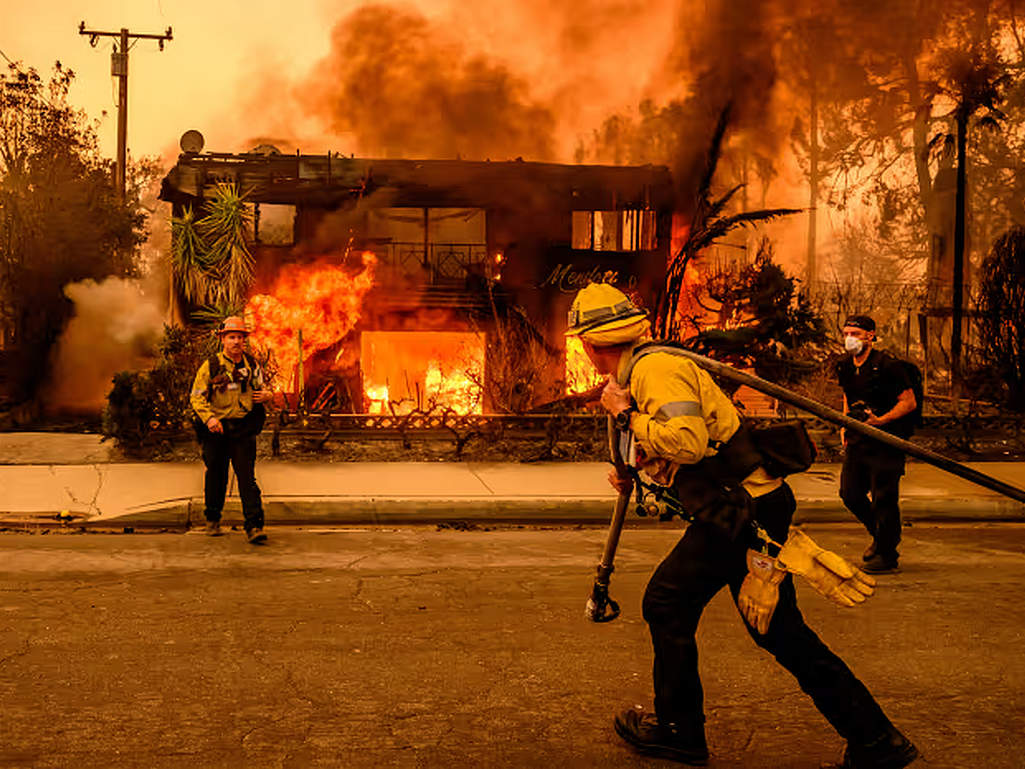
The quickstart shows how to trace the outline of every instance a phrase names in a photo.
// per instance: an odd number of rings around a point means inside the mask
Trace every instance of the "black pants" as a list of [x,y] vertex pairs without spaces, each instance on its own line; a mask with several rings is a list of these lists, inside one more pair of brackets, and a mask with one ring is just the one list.
[[263,528],[264,522],[261,493],[255,479],[256,438],[251,436],[237,436],[211,433],[202,440],[202,457],[206,467],[205,480],[205,516],[208,521],[220,521],[227,490],[229,461],[233,468],[237,480],[244,518],[244,526],[247,532],[254,528]]
[[[735,603],[747,569],[745,557],[749,542],[746,535],[733,541],[722,529],[706,522],[691,523],[679,543],[655,570],[643,598],[643,615],[649,626],[654,648],[655,709],[660,721],[695,725],[704,722],[703,691],[698,672],[698,654],[694,635],[703,609],[723,586],[728,586]],[[759,635],[744,623],[755,642],[771,654],[797,679],[798,684],[842,737],[857,745],[868,744],[888,732],[892,725],[867,689],[806,624],[798,607],[791,574],[780,584],[780,599],[766,635]],[[789,486],[785,485],[755,500],[755,517],[774,539],[784,541],[796,504]]]
[[877,552],[886,559],[897,559],[897,548],[901,539],[901,521],[899,503],[899,484],[905,468],[905,457],[903,453],[891,447],[874,442],[866,445],[849,444],[841,474],[840,495],[844,504],[865,527],[869,534],[873,536]]

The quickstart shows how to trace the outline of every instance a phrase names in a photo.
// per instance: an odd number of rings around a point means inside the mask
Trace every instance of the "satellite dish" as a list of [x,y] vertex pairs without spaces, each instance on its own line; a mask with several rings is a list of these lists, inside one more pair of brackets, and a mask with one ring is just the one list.
[[204,137],[198,130],[190,129],[183,134],[180,139],[180,147],[186,153],[198,153],[203,149],[204,143]]

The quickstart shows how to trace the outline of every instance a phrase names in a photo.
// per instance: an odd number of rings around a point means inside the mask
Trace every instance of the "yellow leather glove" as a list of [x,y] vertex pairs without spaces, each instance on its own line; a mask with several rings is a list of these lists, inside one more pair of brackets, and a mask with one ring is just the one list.
[[763,635],[767,632],[775,609],[779,599],[779,585],[787,573],[777,564],[777,560],[753,550],[747,550],[748,573],[742,584],[738,595],[737,604],[745,620],[758,634]]
[[835,553],[821,547],[802,531],[792,528],[784,545],[776,558],[780,566],[790,572],[803,576],[817,592],[839,605],[849,607],[863,602],[874,593],[876,581]]

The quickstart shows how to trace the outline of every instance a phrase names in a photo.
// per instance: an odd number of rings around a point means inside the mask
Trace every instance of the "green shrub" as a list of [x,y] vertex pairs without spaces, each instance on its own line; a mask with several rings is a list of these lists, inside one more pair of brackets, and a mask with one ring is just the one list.
[[217,349],[216,339],[209,334],[176,326],[165,326],[164,336],[159,345],[159,357],[152,367],[143,371],[121,371],[114,375],[103,417],[103,434],[117,441],[119,447],[128,450],[137,449],[186,432],[191,429],[192,410],[190,403],[190,391],[195,374],[202,362]]

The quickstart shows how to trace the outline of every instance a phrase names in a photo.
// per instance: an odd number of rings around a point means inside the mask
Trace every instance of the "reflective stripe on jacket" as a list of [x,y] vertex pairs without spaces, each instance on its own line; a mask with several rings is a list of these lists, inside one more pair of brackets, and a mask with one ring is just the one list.
[[[649,457],[667,460],[674,465],[692,465],[717,452],[716,447],[727,442],[740,427],[740,417],[732,402],[706,371],[687,358],[667,352],[653,352],[637,359],[630,376],[629,389],[639,411],[631,417],[630,426],[643,452]],[[758,466],[742,483],[752,496],[759,496],[779,487],[780,481]],[[636,348],[624,352],[620,361],[617,379],[625,375]],[[675,473],[675,466],[668,475]]]
[[[639,411],[631,418],[631,428],[647,456],[658,456],[680,464],[694,464],[715,452],[709,442],[725,443],[740,426],[740,418],[731,401],[704,370],[688,359],[665,352],[655,352],[638,359],[630,376],[629,389]],[[624,352],[619,368],[620,376],[624,373],[633,355],[633,349]]]

